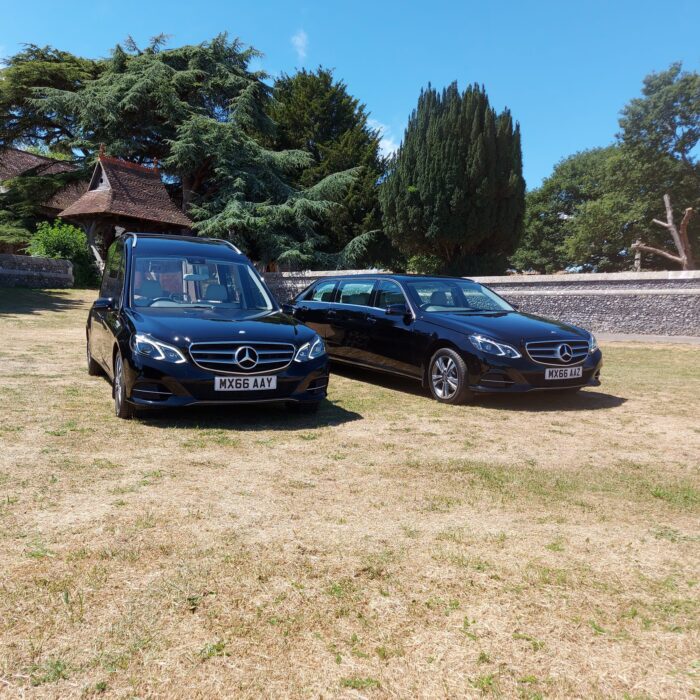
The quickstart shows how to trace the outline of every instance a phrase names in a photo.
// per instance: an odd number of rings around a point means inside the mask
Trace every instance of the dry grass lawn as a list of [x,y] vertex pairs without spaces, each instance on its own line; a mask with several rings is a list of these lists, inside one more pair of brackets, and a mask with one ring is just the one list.
[[84,324],[90,291],[40,292],[4,289],[0,299],[0,697],[368,697],[674,698],[700,696],[700,347],[607,344],[602,387],[573,396],[487,397],[472,407],[439,406],[411,384],[353,373],[332,376],[329,400],[317,417],[293,416],[278,408],[190,410],[126,423],[113,418],[109,385],[84,371]]

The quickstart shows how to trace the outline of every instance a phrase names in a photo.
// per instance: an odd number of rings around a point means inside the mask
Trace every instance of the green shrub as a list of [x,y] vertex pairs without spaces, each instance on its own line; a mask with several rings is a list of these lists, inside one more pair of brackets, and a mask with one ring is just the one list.
[[56,221],[52,223],[44,222],[37,225],[36,233],[32,237],[27,249],[30,255],[44,257],[69,260],[73,265],[73,273],[76,287],[95,287],[98,282],[98,273],[89,250],[86,235],[82,230],[66,223]]

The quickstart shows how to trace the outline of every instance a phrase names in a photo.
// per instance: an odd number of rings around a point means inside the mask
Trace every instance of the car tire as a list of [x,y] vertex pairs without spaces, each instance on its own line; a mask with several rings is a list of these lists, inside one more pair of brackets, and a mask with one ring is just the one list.
[[442,403],[454,405],[466,403],[473,399],[474,394],[468,389],[468,373],[466,364],[461,355],[451,348],[444,347],[438,349],[431,358],[428,366],[427,377],[427,382],[433,398]]
[[315,414],[319,411],[320,403],[321,402],[316,401],[312,402],[307,402],[303,403],[299,402],[290,402],[286,404],[288,410],[293,413],[300,414]]
[[87,369],[88,375],[93,376],[98,376],[102,374],[102,370],[99,364],[93,359],[91,354],[90,347],[89,338],[86,341],[86,357]]
[[119,418],[124,419],[132,419],[136,414],[136,409],[126,400],[126,393],[125,374],[121,354],[118,352],[115,357],[114,364],[114,372],[113,391],[115,415]]

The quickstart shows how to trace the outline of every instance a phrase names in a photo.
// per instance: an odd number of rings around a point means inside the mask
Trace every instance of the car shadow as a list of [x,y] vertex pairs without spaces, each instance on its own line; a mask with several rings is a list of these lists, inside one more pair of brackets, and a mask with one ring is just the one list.
[[615,408],[624,404],[628,399],[592,389],[584,389],[575,393],[558,392],[553,390],[530,392],[516,395],[494,394],[479,396],[478,404],[486,409],[531,412],[572,411],[590,411]]
[[[474,404],[489,409],[530,412],[547,411],[585,411],[615,408],[625,403],[628,399],[610,394],[591,388],[575,393],[560,392],[551,390],[545,391],[536,391],[519,394],[482,394],[475,397]],[[419,382],[407,378],[349,366],[332,364],[332,373],[351,379],[368,383],[377,386],[433,400],[428,390],[423,388]]]
[[217,429],[257,431],[270,430],[306,430],[322,427],[331,427],[362,419],[362,415],[343,408],[334,401],[325,399],[316,414],[297,413],[286,408],[283,403],[209,406],[196,406],[162,409],[150,409],[139,414],[138,421],[155,428],[180,429]]
[[0,316],[13,314],[33,314],[44,311],[60,312],[83,308],[88,308],[83,300],[72,298],[63,290],[45,290],[11,287],[2,287],[0,291]]

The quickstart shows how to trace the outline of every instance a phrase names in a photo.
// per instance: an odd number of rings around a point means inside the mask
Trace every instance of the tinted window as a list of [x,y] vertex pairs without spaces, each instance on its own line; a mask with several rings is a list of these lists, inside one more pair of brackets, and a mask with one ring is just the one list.
[[330,281],[325,281],[318,284],[306,295],[305,299],[320,302],[332,302],[336,283],[335,279]]
[[204,306],[223,310],[250,311],[268,311],[275,308],[266,290],[252,267],[248,264],[231,261],[191,256],[154,256],[137,254],[133,260],[131,280],[133,306],[181,309]]
[[110,246],[105,265],[100,292],[100,297],[118,298],[123,287],[124,279],[123,242],[120,240],[115,242]]
[[379,308],[384,309],[391,305],[406,304],[405,298],[401,289],[397,283],[389,280],[380,280],[377,286],[376,297],[374,306]]
[[372,291],[374,284],[374,280],[364,280],[358,281],[344,280],[339,283],[340,294],[339,303],[368,306],[370,301]]
[[447,280],[413,280],[406,282],[406,286],[415,303],[423,310],[428,312],[451,311],[471,312],[488,311],[512,311],[513,309],[509,304],[488,289],[477,283],[459,279]]

